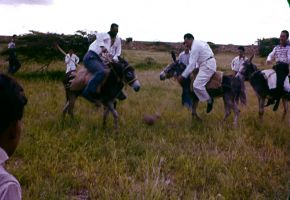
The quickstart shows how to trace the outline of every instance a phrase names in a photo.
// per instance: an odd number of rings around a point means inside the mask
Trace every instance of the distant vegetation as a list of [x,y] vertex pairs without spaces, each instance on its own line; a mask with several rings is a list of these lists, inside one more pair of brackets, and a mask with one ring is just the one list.
[[278,45],[279,43],[279,38],[264,38],[266,39],[262,38],[264,39],[258,39],[259,54],[261,57],[265,57],[269,55],[269,53],[273,50],[274,46]]

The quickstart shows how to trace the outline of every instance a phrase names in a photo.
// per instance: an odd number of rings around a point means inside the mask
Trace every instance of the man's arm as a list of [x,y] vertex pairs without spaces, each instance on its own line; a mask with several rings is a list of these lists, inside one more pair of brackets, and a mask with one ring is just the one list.
[[190,54],[189,63],[186,67],[186,68],[182,74],[182,77],[187,78],[192,72],[196,67],[197,57],[198,59],[199,53],[197,49],[192,49],[192,50]]
[[65,57],[65,63],[68,64],[70,60],[70,56],[67,54]]
[[268,55],[266,62],[266,64],[271,65],[273,60],[274,60],[274,56],[276,51],[276,47],[275,47],[272,52]]
[[118,38],[118,42],[117,43],[115,55],[114,54],[113,60],[118,61],[118,58],[121,54],[121,40],[122,39]]
[[79,57],[75,55],[75,64],[78,64],[79,62]]

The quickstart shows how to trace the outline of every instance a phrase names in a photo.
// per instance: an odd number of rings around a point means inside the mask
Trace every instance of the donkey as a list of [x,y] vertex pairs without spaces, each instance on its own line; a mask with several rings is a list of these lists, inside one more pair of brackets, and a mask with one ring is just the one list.
[[[259,109],[259,119],[263,119],[264,110],[265,104],[266,99],[270,96],[272,95],[269,88],[265,73],[268,70],[258,70],[258,69],[255,64],[252,63],[252,59],[253,57],[252,55],[251,59],[247,60],[242,66],[236,76],[240,79],[243,80],[249,80],[250,83],[255,92],[258,99]],[[282,94],[279,95],[273,109],[275,112],[278,108],[281,97],[282,98],[283,108],[282,120],[284,120],[287,114],[288,109],[288,105],[287,101],[289,101],[290,97],[289,93],[282,91]],[[274,69],[271,73],[275,73]],[[279,68],[279,65],[278,67],[275,68]]]
[[[235,79],[234,75],[222,75],[221,82],[222,80],[221,87],[213,89],[209,89],[207,86],[207,91],[212,98],[223,97],[223,100],[225,109],[225,113],[224,117],[223,122],[225,122],[233,109],[234,115],[234,125],[236,126],[238,122],[239,112],[238,106],[239,100],[242,104],[246,104],[245,90],[243,86],[243,82],[240,81],[240,79]],[[185,69],[187,67],[183,64],[177,61],[174,53],[172,54],[173,63],[169,64],[160,74],[160,80],[171,79],[169,78],[180,76]],[[196,112],[199,100],[193,91],[191,89],[191,95],[193,103],[192,108],[192,117],[198,120],[201,120]]]
[[[114,118],[114,128],[118,130],[118,113],[116,109],[116,99],[118,95],[119,95],[125,84],[127,84],[131,87],[137,92],[140,90],[140,83],[136,76],[134,68],[127,63],[124,59],[119,58],[120,63],[113,63],[108,64],[109,68],[106,78],[100,89],[100,101],[104,107],[103,120],[103,127],[106,127],[106,121],[109,113],[111,112]],[[67,79],[65,84],[67,101],[63,109],[63,117],[67,113],[73,117],[73,110],[76,99],[80,95],[87,84],[89,80],[89,77],[93,76],[85,68],[81,68],[75,75],[70,78],[71,80]],[[85,82],[84,84],[80,83],[79,85],[72,85],[76,82]],[[84,79],[81,81],[74,81],[77,79]]]

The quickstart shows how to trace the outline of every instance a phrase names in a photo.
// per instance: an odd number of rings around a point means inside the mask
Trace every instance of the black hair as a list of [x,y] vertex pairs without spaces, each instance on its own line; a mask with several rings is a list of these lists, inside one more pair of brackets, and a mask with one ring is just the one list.
[[11,77],[7,75],[0,73],[0,134],[4,132],[9,126],[12,123],[22,119],[24,108],[24,107],[27,103],[27,99],[24,94],[23,88]]
[[238,49],[239,50],[243,51],[244,52],[245,52],[245,48],[243,46],[239,46]]
[[184,36],[184,39],[193,39],[194,41],[194,36],[192,34],[188,33],[187,32]]
[[281,31],[281,32],[286,34],[287,40],[289,37],[289,32],[286,30],[285,30]]
[[119,25],[115,23],[112,23],[110,28],[113,29],[111,28],[117,27],[118,29]]

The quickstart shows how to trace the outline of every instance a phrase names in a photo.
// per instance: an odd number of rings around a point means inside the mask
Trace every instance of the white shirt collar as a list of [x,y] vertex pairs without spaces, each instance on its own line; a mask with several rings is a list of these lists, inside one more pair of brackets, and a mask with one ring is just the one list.
[[7,154],[4,149],[3,150],[0,146],[0,165],[3,165],[9,158]]

